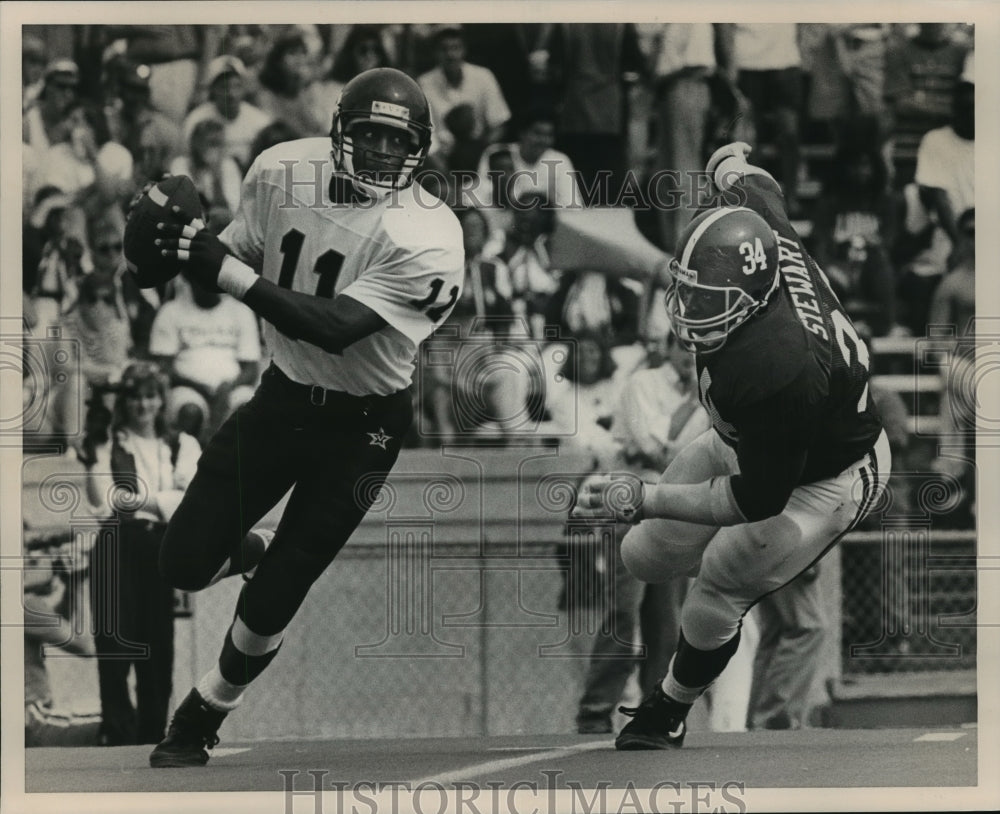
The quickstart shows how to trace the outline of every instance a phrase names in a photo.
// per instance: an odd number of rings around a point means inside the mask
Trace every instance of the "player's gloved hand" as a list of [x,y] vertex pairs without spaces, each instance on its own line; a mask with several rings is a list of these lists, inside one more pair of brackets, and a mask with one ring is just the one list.
[[574,519],[601,519],[630,524],[638,523],[642,518],[642,507],[646,488],[640,478],[630,473],[613,473],[608,475],[599,475],[586,478],[577,495],[576,503],[569,516]]
[[722,162],[728,158],[736,158],[742,164],[746,163],[746,158],[753,149],[747,142],[738,141],[727,144],[717,149],[709,159],[706,165],[706,171],[714,177],[716,170]]
[[[218,276],[223,261],[230,252],[225,244],[216,236],[207,230],[203,221],[197,218],[186,224],[158,223],[157,228],[161,236],[156,242],[163,256],[170,258],[174,257],[186,265],[196,279],[209,290],[218,290]],[[174,212],[180,212],[179,207],[175,207]]]

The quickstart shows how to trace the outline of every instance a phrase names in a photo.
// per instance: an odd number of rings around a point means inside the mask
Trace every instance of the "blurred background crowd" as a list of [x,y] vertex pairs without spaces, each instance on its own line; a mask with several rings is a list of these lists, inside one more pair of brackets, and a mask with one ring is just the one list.
[[[129,361],[148,358],[162,363],[172,380],[170,419],[202,438],[254,384],[263,360],[255,321],[236,304],[178,282],[161,291],[139,291],[122,271],[123,210],[138,188],[171,172],[194,178],[213,228],[225,227],[238,205],[241,175],[261,150],[290,138],[326,135],[341,87],[361,70],[392,65],[417,77],[431,104],[436,134],[421,182],[462,213],[469,279],[452,321],[464,329],[488,323],[490,336],[520,326],[537,341],[554,325],[563,336],[593,339],[602,353],[662,337],[655,293],[602,275],[600,268],[563,273],[546,250],[559,208],[604,205],[629,208],[643,239],[669,253],[699,200],[698,174],[713,147],[741,137],[755,145],[754,160],[769,168],[784,187],[791,214],[849,310],[872,336],[923,336],[932,314],[959,325],[972,311],[972,262],[958,222],[974,201],[974,77],[971,27],[954,24],[478,24],[459,27],[420,25],[176,26],[27,26],[23,41],[24,240],[23,279],[25,313],[36,336],[55,325],[82,341],[84,389],[115,382]],[[448,438],[455,430],[432,381],[421,393],[427,437]],[[948,276],[947,303],[934,301],[940,284]]]
[[[93,467],[117,415],[132,416],[114,398],[138,399],[121,381],[140,362],[157,418],[156,437],[179,432],[202,443],[237,404],[248,398],[267,362],[255,315],[229,296],[206,292],[181,277],[159,290],[139,290],[125,268],[122,250],[126,208],[138,189],[168,173],[192,176],[213,230],[224,228],[237,210],[242,176],[259,153],[283,140],[327,135],[340,89],[360,71],[391,65],[417,78],[431,105],[435,137],[419,183],[457,211],[465,238],[467,283],[450,319],[424,348],[415,393],[418,418],[407,444],[425,447],[470,438],[496,444],[530,435],[591,454],[596,466],[660,472],[683,442],[707,425],[693,386],[690,358],[672,343],[660,293],[608,273],[592,248],[671,251],[705,191],[698,175],[715,146],[741,139],[755,146],[751,160],[768,168],[783,186],[791,217],[862,332],[885,347],[928,335],[928,325],[947,325],[952,350],[960,349],[974,314],[974,58],[972,26],[957,24],[622,24],[25,26],[22,42],[23,168],[23,307],[32,336],[73,339],[81,350],[78,369],[49,383],[49,405],[38,435],[66,439],[72,456]],[[872,388],[886,418],[897,464],[947,471],[963,482],[966,523],[973,517],[972,472],[963,460],[913,452],[912,405],[903,403],[906,386]],[[939,431],[953,433],[968,425],[969,395],[950,390],[963,376],[950,374],[938,404]],[[596,713],[600,729],[624,678],[593,678],[581,708],[581,732]],[[587,220],[577,249],[552,246],[563,211],[612,207],[605,220]],[[969,354],[955,353],[952,373],[971,364]],[[895,371],[913,374],[912,354]]]

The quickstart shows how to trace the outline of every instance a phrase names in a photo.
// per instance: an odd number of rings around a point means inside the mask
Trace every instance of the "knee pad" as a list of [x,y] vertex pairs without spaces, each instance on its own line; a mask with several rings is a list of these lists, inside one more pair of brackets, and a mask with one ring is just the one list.
[[650,534],[647,526],[641,524],[628,531],[621,544],[621,556],[627,570],[635,578],[648,583],[659,583],[667,581],[676,574],[670,569],[662,550],[658,550],[654,537]]
[[722,646],[738,632],[744,610],[737,606],[732,599],[710,589],[699,579],[693,585],[686,598],[682,612],[681,624],[689,643],[700,650],[714,650]]
[[[645,521],[629,530],[622,543],[621,550],[622,558],[629,573],[636,578],[647,583],[662,583],[676,577],[692,575],[696,573],[706,541],[684,534],[684,527],[691,524],[679,524],[672,521],[654,519]],[[708,536],[713,532],[706,530]]]

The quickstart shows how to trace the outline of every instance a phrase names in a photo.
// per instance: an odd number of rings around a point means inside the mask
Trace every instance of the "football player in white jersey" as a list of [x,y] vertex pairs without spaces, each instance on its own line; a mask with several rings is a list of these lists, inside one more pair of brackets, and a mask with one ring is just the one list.
[[[286,628],[312,585],[347,541],[375,499],[378,489],[355,489],[360,479],[382,476],[392,467],[412,417],[410,386],[418,345],[446,318],[461,292],[464,263],[461,228],[451,210],[412,181],[429,148],[431,127],[427,101],[416,83],[400,71],[381,67],[359,75],[342,89],[329,140],[317,137],[280,144],[262,153],[246,174],[237,218],[216,238],[195,221],[184,227],[161,224],[161,252],[184,262],[201,284],[224,290],[244,302],[264,320],[264,336],[274,359],[252,400],[229,419],[205,448],[196,474],[166,532],[160,554],[160,570],[173,585],[188,592],[203,589],[222,575],[256,569],[244,586],[217,664],[201,679],[176,710],[166,737],[149,755],[152,767],[205,765],[224,716],[238,705],[246,688],[276,656]],[[291,494],[271,544],[257,565],[242,546],[247,533],[292,488]]]

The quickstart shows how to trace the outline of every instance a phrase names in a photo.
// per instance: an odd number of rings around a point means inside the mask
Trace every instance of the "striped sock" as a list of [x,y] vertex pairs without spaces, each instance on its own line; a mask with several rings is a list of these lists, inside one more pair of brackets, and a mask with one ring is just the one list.
[[263,672],[277,654],[283,639],[283,631],[269,636],[263,636],[255,633],[248,628],[241,618],[237,616],[227,632],[218,666],[221,677],[232,685],[245,687]]
[[674,672],[674,665],[676,658],[676,654],[672,658],[666,675],[661,683],[661,688],[668,697],[673,700],[689,706],[694,704],[707,687],[708,685],[697,687],[688,687],[679,683],[676,678]]
[[198,692],[208,705],[216,709],[227,712],[237,707],[247,686],[233,684],[226,680],[222,675],[217,663],[201,679],[196,686]]

